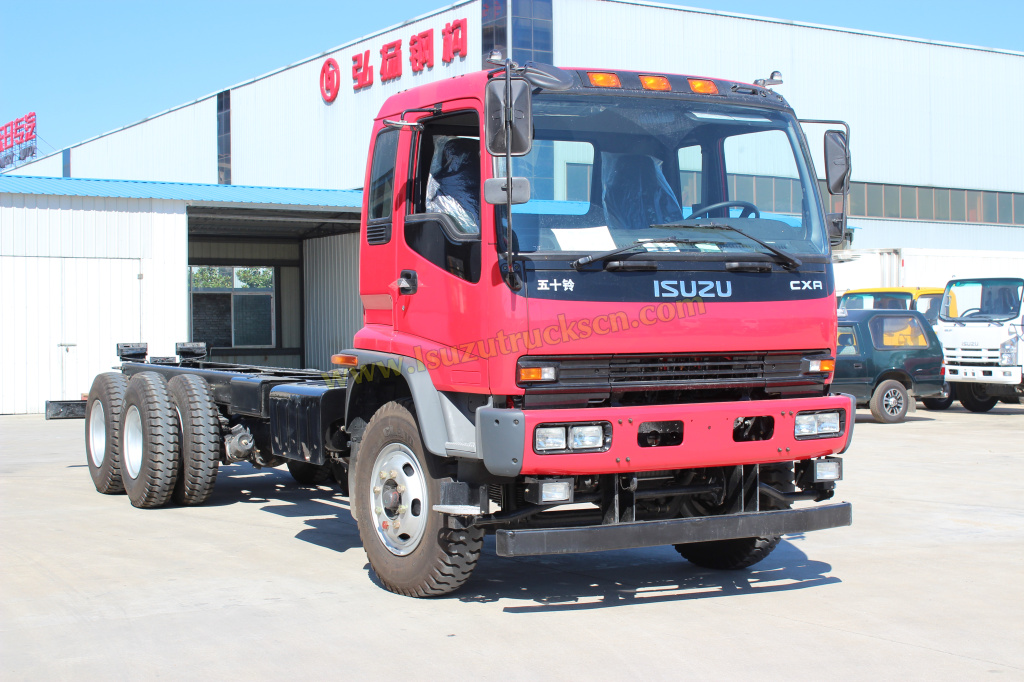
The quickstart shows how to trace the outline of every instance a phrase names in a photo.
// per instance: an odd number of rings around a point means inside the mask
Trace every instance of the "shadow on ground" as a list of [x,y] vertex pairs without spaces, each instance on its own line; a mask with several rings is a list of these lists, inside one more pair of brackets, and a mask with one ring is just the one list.
[[[468,603],[486,603],[507,600],[521,602],[504,607],[510,613],[584,610],[635,604],[642,604],[805,589],[842,582],[830,574],[831,565],[809,559],[798,546],[803,536],[788,536],[767,559],[751,568],[739,571],[717,571],[701,568],[683,560],[671,546],[597,553],[508,558],[496,556],[493,536],[487,538],[479,565],[470,581],[449,598]],[[303,519],[306,527],[294,536],[299,540],[339,552],[361,547],[358,531],[349,511],[349,500],[335,487],[299,486],[284,469],[257,469],[245,465],[222,467],[210,505],[260,504],[263,511],[283,517]],[[380,586],[368,565],[364,566],[370,580]]]

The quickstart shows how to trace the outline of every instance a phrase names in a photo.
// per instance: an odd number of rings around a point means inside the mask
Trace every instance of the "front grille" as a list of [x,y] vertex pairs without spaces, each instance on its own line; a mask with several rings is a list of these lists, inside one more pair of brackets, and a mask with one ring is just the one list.
[[801,374],[803,358],[809,356],[829,357],[828,350],[799,350],[734,353],[648,354],[576,357],[568,356],[548,358],[529,357],[530,364],[545,364],[549,361],[558,365],[558,378],[555,382],[527,388],[532,392],[600,391],[605,392],[620,392],[642,390],[678,390],[712,388],[764,387],[820,383],[820,378]]
[[981,367],[986,366],[998,366],[1000,357],[998,348],[990,348],[962,347],[947,347],[943,348],[945,361],[948,365],[975,366]]

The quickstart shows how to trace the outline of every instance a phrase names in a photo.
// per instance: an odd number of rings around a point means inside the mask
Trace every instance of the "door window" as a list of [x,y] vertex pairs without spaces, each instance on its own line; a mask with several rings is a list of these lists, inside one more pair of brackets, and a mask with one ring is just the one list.
[[860,352],[858,347],[855,329],[851,326],[839,326],[838,332],[837,355],[856,355]]

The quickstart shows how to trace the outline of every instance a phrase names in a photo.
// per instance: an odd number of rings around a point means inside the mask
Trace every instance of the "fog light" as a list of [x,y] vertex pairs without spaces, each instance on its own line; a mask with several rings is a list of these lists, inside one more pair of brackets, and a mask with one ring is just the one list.
[[816,435],[817,431],[817,423],[814,414],[805,414],[803,415],[797,415],[795,419],[794,434],[796,436]]
[[820,482],[837,481],[842,479],[842,460],[838,458],[826,458],[814,461],[814,482]]
[[840,430],[840,421],[838,412],[827,412],[814,415],[817,423],[817,433],[821,434],[828,433],[838,433]]
[[557,480],[559,481],[545,481],[541,482],[541,502],[545,503],[569,501],[572,499],[572,483],[569,481]]
[[569,434],[570,447],[575,450],[580,449],[594,449],[599,448],[603,445],[604,435],[604,429],[599,425],[588,425],[586,426],[574,426],[570,427]]
[[565,450],[566,446],[566,431],[564,427],[538,427],[535,432],[535,451]]

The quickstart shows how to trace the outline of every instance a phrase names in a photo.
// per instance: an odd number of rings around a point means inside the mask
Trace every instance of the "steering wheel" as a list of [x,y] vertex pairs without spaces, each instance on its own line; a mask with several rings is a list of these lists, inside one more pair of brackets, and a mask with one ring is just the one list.
[[981,308],[971,308],[959,314],[959,317],[967,317],[973,314],[977,313],[981,314]]
[[715,203],[701,208],[690,215],[690,219],[707,214],[716,209],[735,206],[743,209],[739,217],[744,218],[759,218],[760,214],[759,209],[752,203],[744,201],[734,200]]

